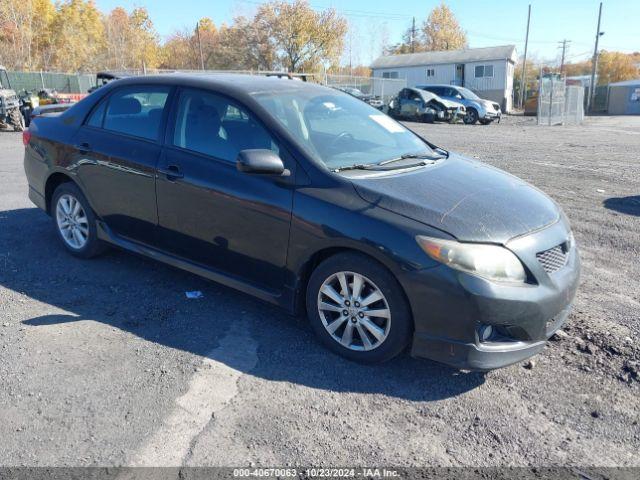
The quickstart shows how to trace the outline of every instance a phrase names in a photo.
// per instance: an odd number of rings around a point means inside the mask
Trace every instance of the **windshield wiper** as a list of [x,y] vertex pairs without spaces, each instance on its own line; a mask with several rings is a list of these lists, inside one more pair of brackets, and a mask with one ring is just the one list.
[[404,154],[399,157],[386,160],[376,164],[377,165],[387,165],[392,163],[399,162],[404,160],[411,159],[429,160],[429,162],[422,162],[428,164],[435,163],[435,161],[447,158],[443,155],[416,154]]
[[405,169],[418,167],[423,166],[431,165],[435,163],[435,159],[430,161],[422,161],[409,164],[397,165],[392,166],[390,165],[385,165],[386,162],[373,164],[359,164],[346,166],[333,169],[333,172],[338,172],[348,170],[359,170],[380,171],[384,171],[400,169]]
[[[362,170],[383,171],[387,170],[411,168],[421,166],[432,165],[437,161],[448,157],[448,153],[445,155],[419,154],[404,154],[399,157],[383,161],[378,163],[366,164],[357,164],[340,167],[333,169],[334,172],[338,172],[348,170]],[[421,160],[420,162],[391,166],[390,164],[411,159]]]
[[368,170],[376,164],[369,164],[371,165],[363,164],[355,164],[353,165],[349,165],[335,168],[331,171],[338,173],[337,172],[348,170]]

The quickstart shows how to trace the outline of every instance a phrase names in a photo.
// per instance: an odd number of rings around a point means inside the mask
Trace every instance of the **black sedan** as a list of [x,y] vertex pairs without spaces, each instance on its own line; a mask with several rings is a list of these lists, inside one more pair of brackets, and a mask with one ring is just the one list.
[[567,219],[554,201],[522,180],[481,163],[440,149],[374,108],[340,91],[284,79],[234,75],[197,76],[166,75],[125,79],[111,82],[57,117],[37,117],[25,136],[25,167],[31,200],[50,215],[62,245],[73,255],[89,259],[110,244],[171,264],[256,296],[295,313],[305,312],[322,342],[334,351],[356,361],[379,362],[392,358],[410,346],[413,355],[430,358],[462,368],[489,369],[511,364],[541,351],[547,338],[566,320],[578,284],[580,261]]

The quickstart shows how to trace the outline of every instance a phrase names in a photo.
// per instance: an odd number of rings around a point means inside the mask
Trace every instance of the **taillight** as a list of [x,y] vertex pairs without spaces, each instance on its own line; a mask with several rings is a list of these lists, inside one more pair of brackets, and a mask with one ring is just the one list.
[[31,133],[28,129],[24,129],[22,133],[23,134],[22,137],[23,143],[25,147],[28,145],[31,139]]

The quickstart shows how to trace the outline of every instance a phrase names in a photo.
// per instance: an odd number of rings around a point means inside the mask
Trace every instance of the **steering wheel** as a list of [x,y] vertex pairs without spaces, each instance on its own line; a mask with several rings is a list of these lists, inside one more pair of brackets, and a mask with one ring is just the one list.
[[328,148],[332,148],[336,147],[339,143],[345,140],[353,140],[354,138],[352,134],[348,132],[344,131],[343,131],[330,141],[328,145]]

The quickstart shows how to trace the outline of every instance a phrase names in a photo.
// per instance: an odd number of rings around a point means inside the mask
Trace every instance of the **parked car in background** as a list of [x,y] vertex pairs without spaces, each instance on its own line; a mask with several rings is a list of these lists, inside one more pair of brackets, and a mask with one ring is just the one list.
[[499,122],[502,114],[500,106],[498,103],[488,100],[483,99],[467,88],[453,85],[418,85],[416,88],[431,92],[445,99],[458,102],[464,105],[466,109],[466,113],[464,119],[464,124],[474,124],[479,121],[482,124],[486,125],[496,120]]
[[0,128],[12,128],[16,131],[23,131],[25,127],[24,118],[21,111],[20,104],[20,100],[14,89],[12,89],[6,69],[0,65]]
[[338,86],[333,88],[335,88],[348,94],[363,101],[371,106],[380,110],[384,107],[384,102],[378,97],[374,95],[368,94],[363,93],[360,89],[354,87],[344,86]]
[[404,88],[391,101],[388,108],[388,114],[394,118],[432,123],[435,121],[445,121],[453,123],[464,118],[465,112],[465,107],[461,103],[454,101],[441,98],[437,95],[431,92],[415,88]]
[[114,80],[131,76],[125,72],[100,71],[96,73],[96,84],[89,89],[87,93],[92,93],[92,92]]
[[32,202],[52,216],[52,224],[63,247],[72,255],[85,259],[99,254],[108,243],[209,278],[297,313],[306,312],[313,329],[328,348],[352,360],[372,363],[391,359],[411,345],[411,353],[463,368],[490,369],[512,364],[543,350],[546,341],[566,320],[579,282],[580,258],[566,217],[553,200],[522,180],[490,166],[439,148],[383,113],[347,94],[311,83],[246,75],[167,75],[124,79],[107,84],[57,117],[36,117],[23,136],[25,147],[24,165]]

